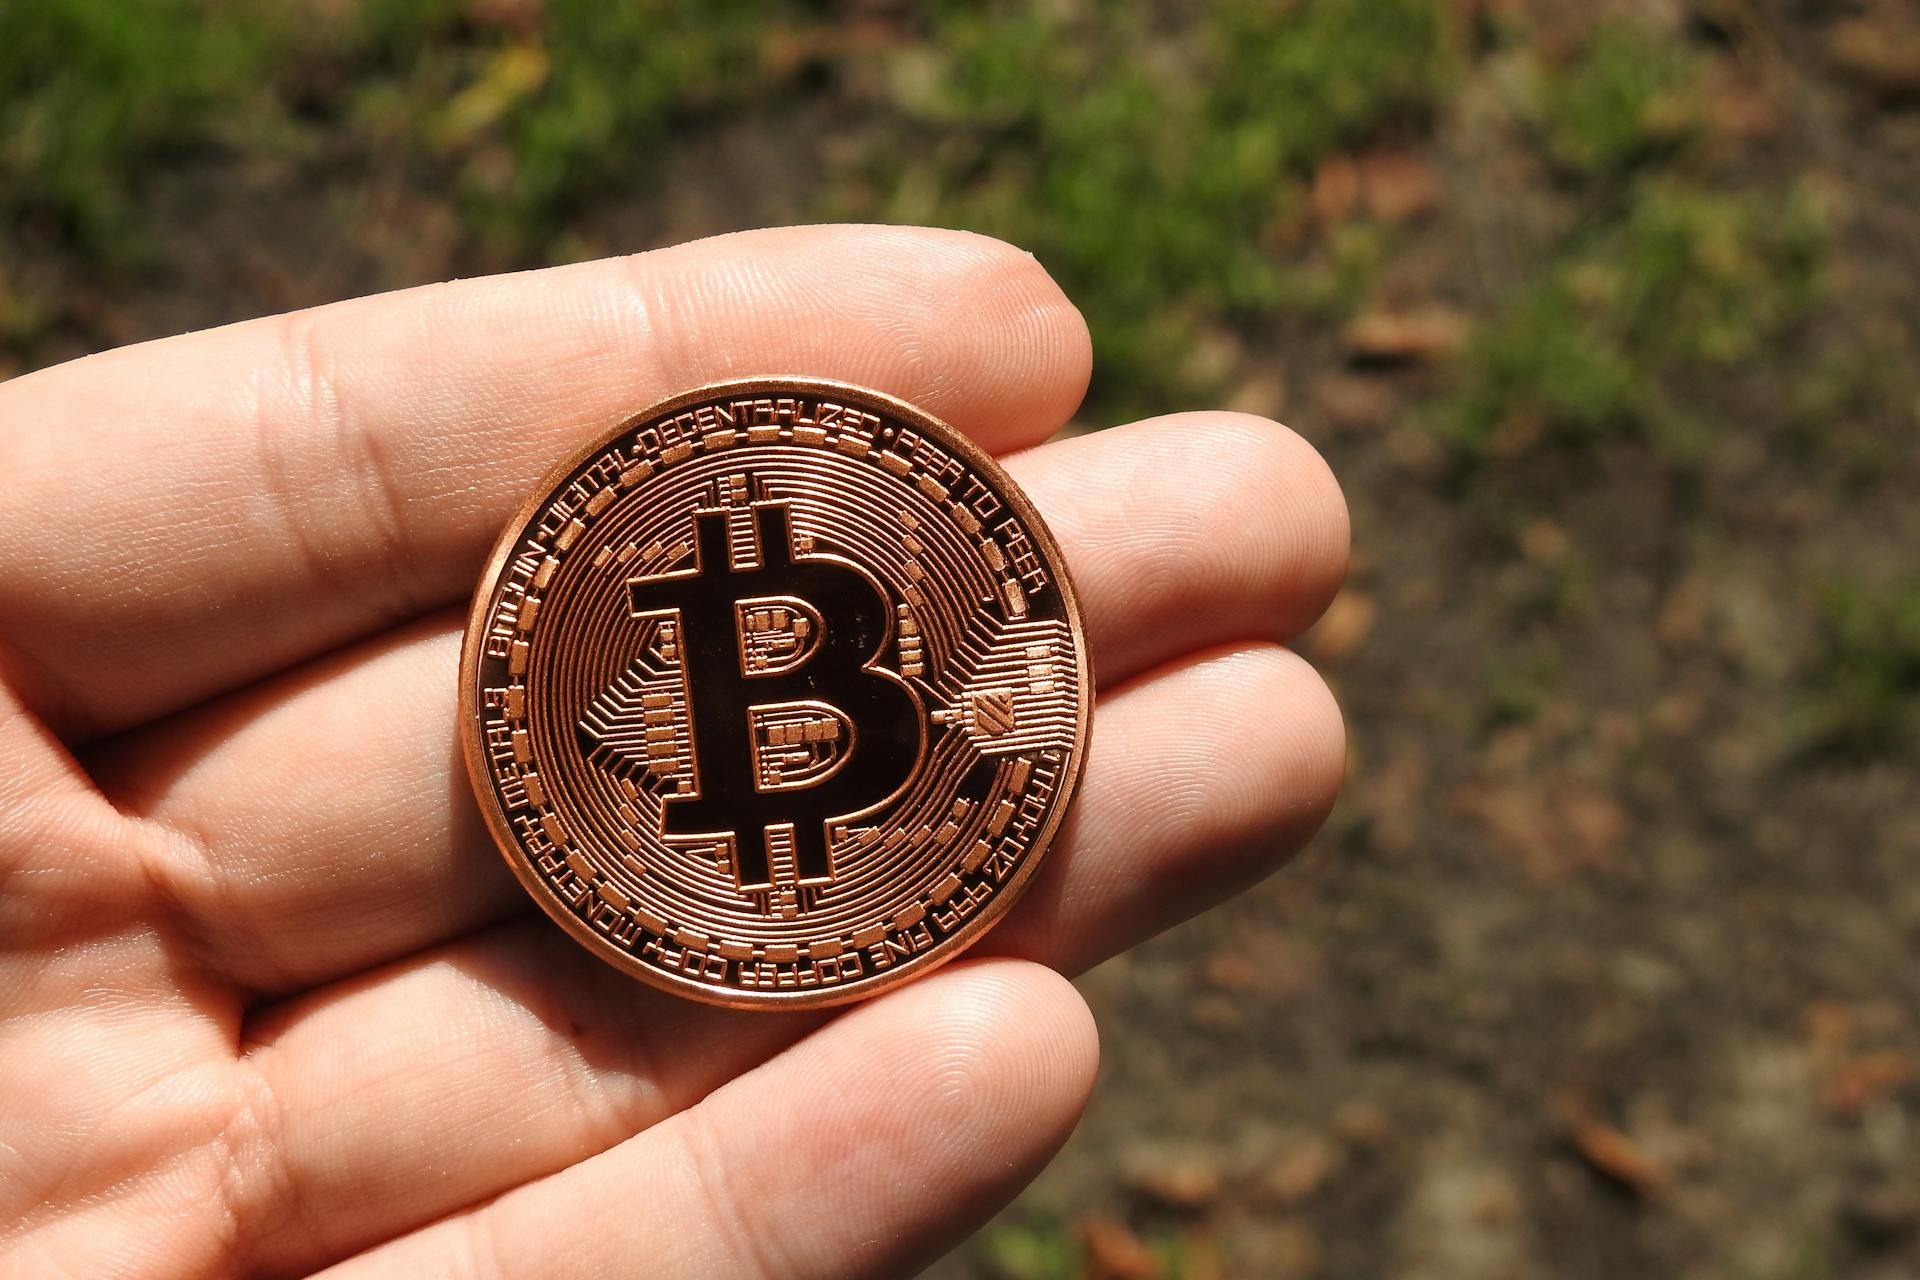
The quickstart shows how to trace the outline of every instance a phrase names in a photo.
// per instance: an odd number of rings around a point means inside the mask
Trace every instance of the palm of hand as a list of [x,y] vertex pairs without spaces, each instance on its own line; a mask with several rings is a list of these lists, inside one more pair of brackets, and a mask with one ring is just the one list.
[[[1318,456],[1284,428],[1236,414],[1189,413],[1034,448],[1071,414],[1088,376],[1085,326],[1031,258],[975,236],[904,229],[812,228],[720,238],[641,257],[417,290],[116,351],[0,385],[0,1224],[0,1257],[27,1274],[346,1271],[595,1274],[838,1276],[899,1274],[943,1249],[1005,1201],[1052,1155],[1084,1104],[1097,1053],[1086,1007],[1062,978],[1220,898],[1277,864],[1326,814],[1342,771],[1341,724],[1324,685],[1280,644],[1317,616],[1345,568],[1346,513]],[[609,971],[532,913],[480,829],[456,759],[453,693],[462,597],[496,528],[552,457],[671,389],[727,375],[793,371],[858,381],[916,401],[1001,454],[1054,529],[1079,584],[1102,697],[1077,810],[1028,897],[967,960],[839,1016],[734,1014],[673,999]]]

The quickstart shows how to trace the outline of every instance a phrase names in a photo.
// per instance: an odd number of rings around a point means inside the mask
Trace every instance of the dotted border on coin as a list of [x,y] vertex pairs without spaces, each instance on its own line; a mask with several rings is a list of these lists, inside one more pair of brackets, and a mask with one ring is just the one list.
[[[873,390],[815,377],[766,377],[709,384],[662,402],[624,422],[550,471],[503,532],[482,578],[461,659],[462,740],[470,775],[490,830],[514,872],[548,914],[597,954],[650,983],[711,1002],[746,1007],[803,1007],[863,998],[952,959],[1002,916],[1025,889],[1065,816],[1085,757],[1093,696],[1078,606],[1057,545],[1014,482],[979,447],[919,409]],[[604,879],[549,803],[537,772],[518,774],[519,792],[497,775],[488,745],[528,765],[523,683],[483,689],[479,679],[482,662],[504,662],[509,676],[523,678],[543,592],[591,521],[626,491],[687,459],[735,446],[780,443],[828,448],[872,462],[946,507],[1000,585],[1001,603],[1010,620],[1027,614],[1025,583],[1057,588],[1071,635],[1077,675],[1078,720],[1072,750],[1019,758],[984,833],[920,901],[860,930],[803,944],[723,943],[650,912]],[[655,938],[736,966],[813,963],[818,984],[770,987],[725,983],[647,960],[593,923],[600,908],[574,913],[590,895]],[[921,947],[890,948],[890,940],[934,916],[984,869],[1005,872],[982,906]],[[819,977],[819,963],[864,950],[884,958],[892,948],[901,957],[832,984]],[[564,866],[583,887],[571,898],[536,866],[542,851],[524,844],[536,827],[560,856],[550,870],[557,877]],[[994,847],[1017,816],[1044,828],[1008,862],[992,864]],[[775,421],[723,423],[714,401],[744,402]],[[1009,518],[991,532],[975,508],[980,493],[1006,509]],[[1021,794],[1030,778],[1054,776],[1050,795]],[[821,423],[825,407],[858,411],[856,419]],[[538,815],[511,830],[510,811],[524,808]],[[962,498],[953,493],[970,469],[980,474]],[[998,541],[1008,522],[1025,544]],[[810,400],[819,417],[793,420]],[[947,824],[957,834],[962,797]],[[483,723],[486,709],[500,713],[494,727]],[[884,423],[882,413],[911,429],[904,432]]]

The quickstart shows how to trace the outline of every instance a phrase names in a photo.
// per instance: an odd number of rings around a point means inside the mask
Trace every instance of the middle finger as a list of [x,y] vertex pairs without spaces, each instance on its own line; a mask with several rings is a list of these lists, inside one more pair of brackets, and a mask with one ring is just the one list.
[[[304,989],[411,952],[484,924],[525,901],[479,821],[458,754],[454,699],[461,624],[447,615],[357,648],[125,741],[94,763],[104,786],[123,809],[149,818],[164,845],[152,861],[209,966],[248,990],[274,995]],[[1098,681],[1106,687],[1191,650],[1233,639],[1284,640],[1312,621],[1335,589],[1346,562],[1346,518],[1338,487],[1312,447],[1282,426],[1243,415],[1195,412],[1038,447],[1006,460],[1055,533],[1076,580]]]

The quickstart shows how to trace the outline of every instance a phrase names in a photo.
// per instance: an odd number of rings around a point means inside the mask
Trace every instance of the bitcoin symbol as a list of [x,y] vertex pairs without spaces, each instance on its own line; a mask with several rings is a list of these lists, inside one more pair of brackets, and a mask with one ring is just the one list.
[[694,748],[694,791],[664,798],[662,836],[730,840],[737,887],[744,893],[772,890],[780,853],[790,851],[799,885],[821,885],[833,879],[830,827],[879,810],[906,784],[921,757],[926,720],[919,698],[898,674],[875,665],[891,638],[892,608],[874,580],[850,562],[825,554],[795,555],[787,502],[767,501],[750,505],[753,547],[743,556],[728,509],[695,511],[695,565],[686,571],[628,581],[633,616],[676,613]]

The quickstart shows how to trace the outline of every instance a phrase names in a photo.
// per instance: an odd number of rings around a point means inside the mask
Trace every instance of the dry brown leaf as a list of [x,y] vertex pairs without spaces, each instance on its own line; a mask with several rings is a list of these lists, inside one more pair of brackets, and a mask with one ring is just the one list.
[[1290,1147],[1274,1165],[1263,1184],[1265,1191],[1279,1204],[1293,1206],[1310,1199],[1321,1191],[1339,1171],[1343,1158],[1341,1150],[1323,1138],[1311,1137]]
[[1315,219],[1323,226],[1337,225],[1350,219],[1359,207],[1361,193],[1359,168],[1350,156],[1335,154],[1324,160],[1316,171],[1309,196],[1309,202]]
[[1916,1065],[1913,1059],[1898,1052],[1882,1051],[1864,1054],[1839,1062],[1828,1075],[1823,1102],[1828,1111],[1839,1116],[1856,1116],[1874,1103],[1906,1087],[1916,1076]]
[[1376,849],[1387,854],[1403,854],[1415,848],[1422,832],[1421,807],[1428,781],[1428,765],[1424,756],[1416,751],[1407,751],[1391,756],[1383,766],[1364,774],[1357,795],[1358,804],[1370,823],[1371,842]]
[[1879,97],[1892,100],[1920,97],[1920,27],[1899,27],[1889,20],[1861,19],[1839,23],[1829,33],[1827,42],[1828,54],[1839,69],[1861,87]]
[[1680,577],[1662,601],[1656,620],[1655,631],[1661,642],[1670,649],[1683,650],[1695,647],[1704,640],[1706,633],[1708,594],[1706,580],[1696,573]]
[[1427,158],[1416,152],[1405,150],[1367,152],[1357,159],[1361,200],[1368,214],[1376,220],[1392,225],[1410,222],[1432,211],[1438,204],[1440,186],[1437,171]]
[[1474,1220],[1484,1223],[1502,1223],[1511,1222],[1519,1218],[1524,1208],[1522,1197],[1517,1187],[1504,1175],[1496,1174],[1489,1177],[1479,1189],[1474,1199],[1471,1211]]
[[1808,1005],[1802,1015],[1809,1039],[1815,1052],[1828,1057],[1838,1056],[1850,1045],[1857,1029],[1858,1019],[1854,1010],[1846,1004],[1829,1000],[1817,1000]]
[[1278,371],[1270,368],[1261,368],[1244,376],[1224,406],[1233,411],[1277,419],[1285,412],[1289,399],[1286,384]]
[[1206,1031],[1230,1033],[1242,1030],[1247,1024],[1246,1008],[1243,1002],[1224,994],[1215,993],[1198,996],[1186,1007],[1187,1018],[1194,1026]]
[[1342,1141],[1355,1148],[1381,1148],[1391,1144],[1396,1132],[1392,1118],[1382,1107],[1368,1101],[1355,1101],[1342,1104],[1335,1110],[1334,1127]]
[[1751,143],[1771,138],[1779,134],[1783,120],[1782,108],[1776,96],[1750,80],[1727,77],[1708,96],[1708,118],[1713,132],[1721,138],[1737,144]]
[[1158,1280],[1162,1273],[1158,1260],[1148,1246],[1123,1222],[1107,1217],[1092,1217],[1079,1222],[1078,1233],[1086,1253],[1083,1277],[1087,1280]]
[[1217,1162],[1204,1152],[1156,1148],[1139,1152],[1131,1162],[1126,1182],[1133,1191],[1164,1207],[1186,1211],[1204,1209],[1219,1196],[1222,1181]]
[[1523,554],[1534,563],[1548,566],[1557,565],[1565,559],[1571,545],[1570,539],[1562,526],[1544,517],[1529,522],[1520,533],[1520,546]]
[[1576,778],[1560,778],[1470,782],[1455,791],[1453,799],[1456,809],[1482,823],[1497,851],[1507,855],[1538,883],[1553,883],[1580,872],[1607,869],[1631,826],[1625,812],[1614,799]]
[[1651,1198],[1662,1193],[1670,1183],[1670,1176],[1664,1167],[1622,1131],[1590,1117],[1576,1120],[1568,1135],[1574,1149],[1589,1166],[1602,1175],[1640,1196]]
[[1442,358],[1456,352],[1466,339],[1470,322],[1462,312],[1440,304],[1431,304],[1403,311],[1379,310],[1363,313],[1350,322],[1343,334],[1343,344],[1350,355],[1367,360],[1385,362],[1420,362]]
[[1347,374],[1333,374],[1320,379],[1314,386],[1314,405],[1317,416],[1329,426],[1345,429],[1377,428],[1389,422],[1398,410],[1398,398],[1388,382],[1378,377],[1364,377]]
[[542,0],[470,0],[467,9],[468,20],[474,27],[504,29],[524,35],[531,35],[539,30],[543,22],[545,5]]
[[1227,948],[1210,955],[1203,964],[1203,973],[1210,984],[1224,991],[1233,992],[1246,992],[1260,987],[1264,974],[1262,967],[1241,948]]
[[1379,610],[1373,596],[1356,588],[1349,587],[1340,591],[1310,632],[1305,645],[1313,658],[1324,664],[1337,665],[1347,660],[1360,648],[1372,631]]

